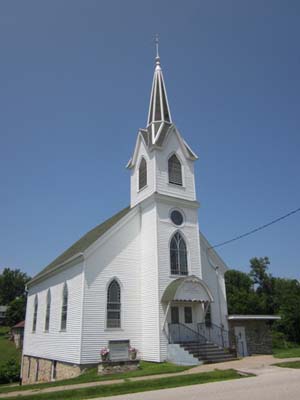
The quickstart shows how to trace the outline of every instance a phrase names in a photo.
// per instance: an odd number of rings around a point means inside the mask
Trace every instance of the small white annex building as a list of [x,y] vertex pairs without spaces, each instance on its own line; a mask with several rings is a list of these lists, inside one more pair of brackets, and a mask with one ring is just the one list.
[[205,321],[223,331],[228,329],[226,296],[224,278],[226,265],[199,231],[198,216],[199,204],[196,197],[194,167],[197,156],[185,141],[172,121],[159,57],[157,54],[148,116],[147,127],[139,130],[133,154],[127,166],[131,176],[130,190],[131,198],[130,205],[89,232],[46,267],[29,282],[23,353],[22,378],[24,383],[71,377],[79,374],[83,368],[100,362],[100,350],[104,347],[110,348],[112,357],[121,357],[122,347],[130,345],[137,348],[141,359],[156,362],[161,362],[168,359],[183,363],[201,362],[201,357],[194,358],[181,344],[195,341],[206,336]]

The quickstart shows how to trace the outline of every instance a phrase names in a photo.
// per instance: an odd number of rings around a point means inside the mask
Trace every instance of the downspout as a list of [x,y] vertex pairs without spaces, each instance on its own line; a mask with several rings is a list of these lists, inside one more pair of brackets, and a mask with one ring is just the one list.
[[220,297],[219,288],[219,274],[218,272],[219,268],[218,266],[214,266],[212,262],[209,257],[208,250],[209,252],[210,248],[206,248],[206,253],[207,259],[210,265],[215,271],[216,272],[217,290],[218,303],[219,309],[219,315],[221,326],[222,329],[224,326],[222,318],[221,307]]
[[26,299],[26,308],[25,321],[23,337],[22,351],[21,362],[20,375],[20,379],[19,384],[22,385],[22,374],[23,370],[24,350],[25,334],[26,324],[27,310],[28,292],[28,288],[26,283],[25,287]]
[[82,356],[83,340],[83,336],[84,316],[84,308],[85,300],[84,302],[85,292],[85,276],[86,264],[86,260],[83,252],[82,254],[83,258],[82,277],[82,292],[81,311],[81,320],[80,339],[79,359],[80,366],[82,363]]

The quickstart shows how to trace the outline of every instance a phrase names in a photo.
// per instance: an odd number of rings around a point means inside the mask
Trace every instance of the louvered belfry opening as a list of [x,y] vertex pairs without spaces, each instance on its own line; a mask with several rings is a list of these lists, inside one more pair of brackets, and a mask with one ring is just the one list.
[[168,167],[169,183],[170,183],[182,186],[182,168],[181,163],[178,158],[174,153],[169,159],[168,162]]
[[147,164],[145,158],[142,158],[140,163],[139,170],[139,191],[147,185]]

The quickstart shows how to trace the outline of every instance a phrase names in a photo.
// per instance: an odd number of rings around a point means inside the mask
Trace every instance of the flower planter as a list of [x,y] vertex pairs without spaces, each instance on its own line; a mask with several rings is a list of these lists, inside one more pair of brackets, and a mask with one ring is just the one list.
[[101,355],[101,358],[102,362],[107,362],[109,359],[109,354],[104,354],[106,355]]

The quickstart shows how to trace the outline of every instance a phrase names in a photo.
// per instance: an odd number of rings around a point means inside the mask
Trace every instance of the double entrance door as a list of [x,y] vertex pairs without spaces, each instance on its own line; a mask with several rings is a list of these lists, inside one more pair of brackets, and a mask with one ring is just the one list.
[[172,305],[171,308],[171,316],[170,320],[171,324],[183,324],[190,328],[191,329],[195,330],[197,329],[196,318],[196,313],[193,304],[186,304]]

